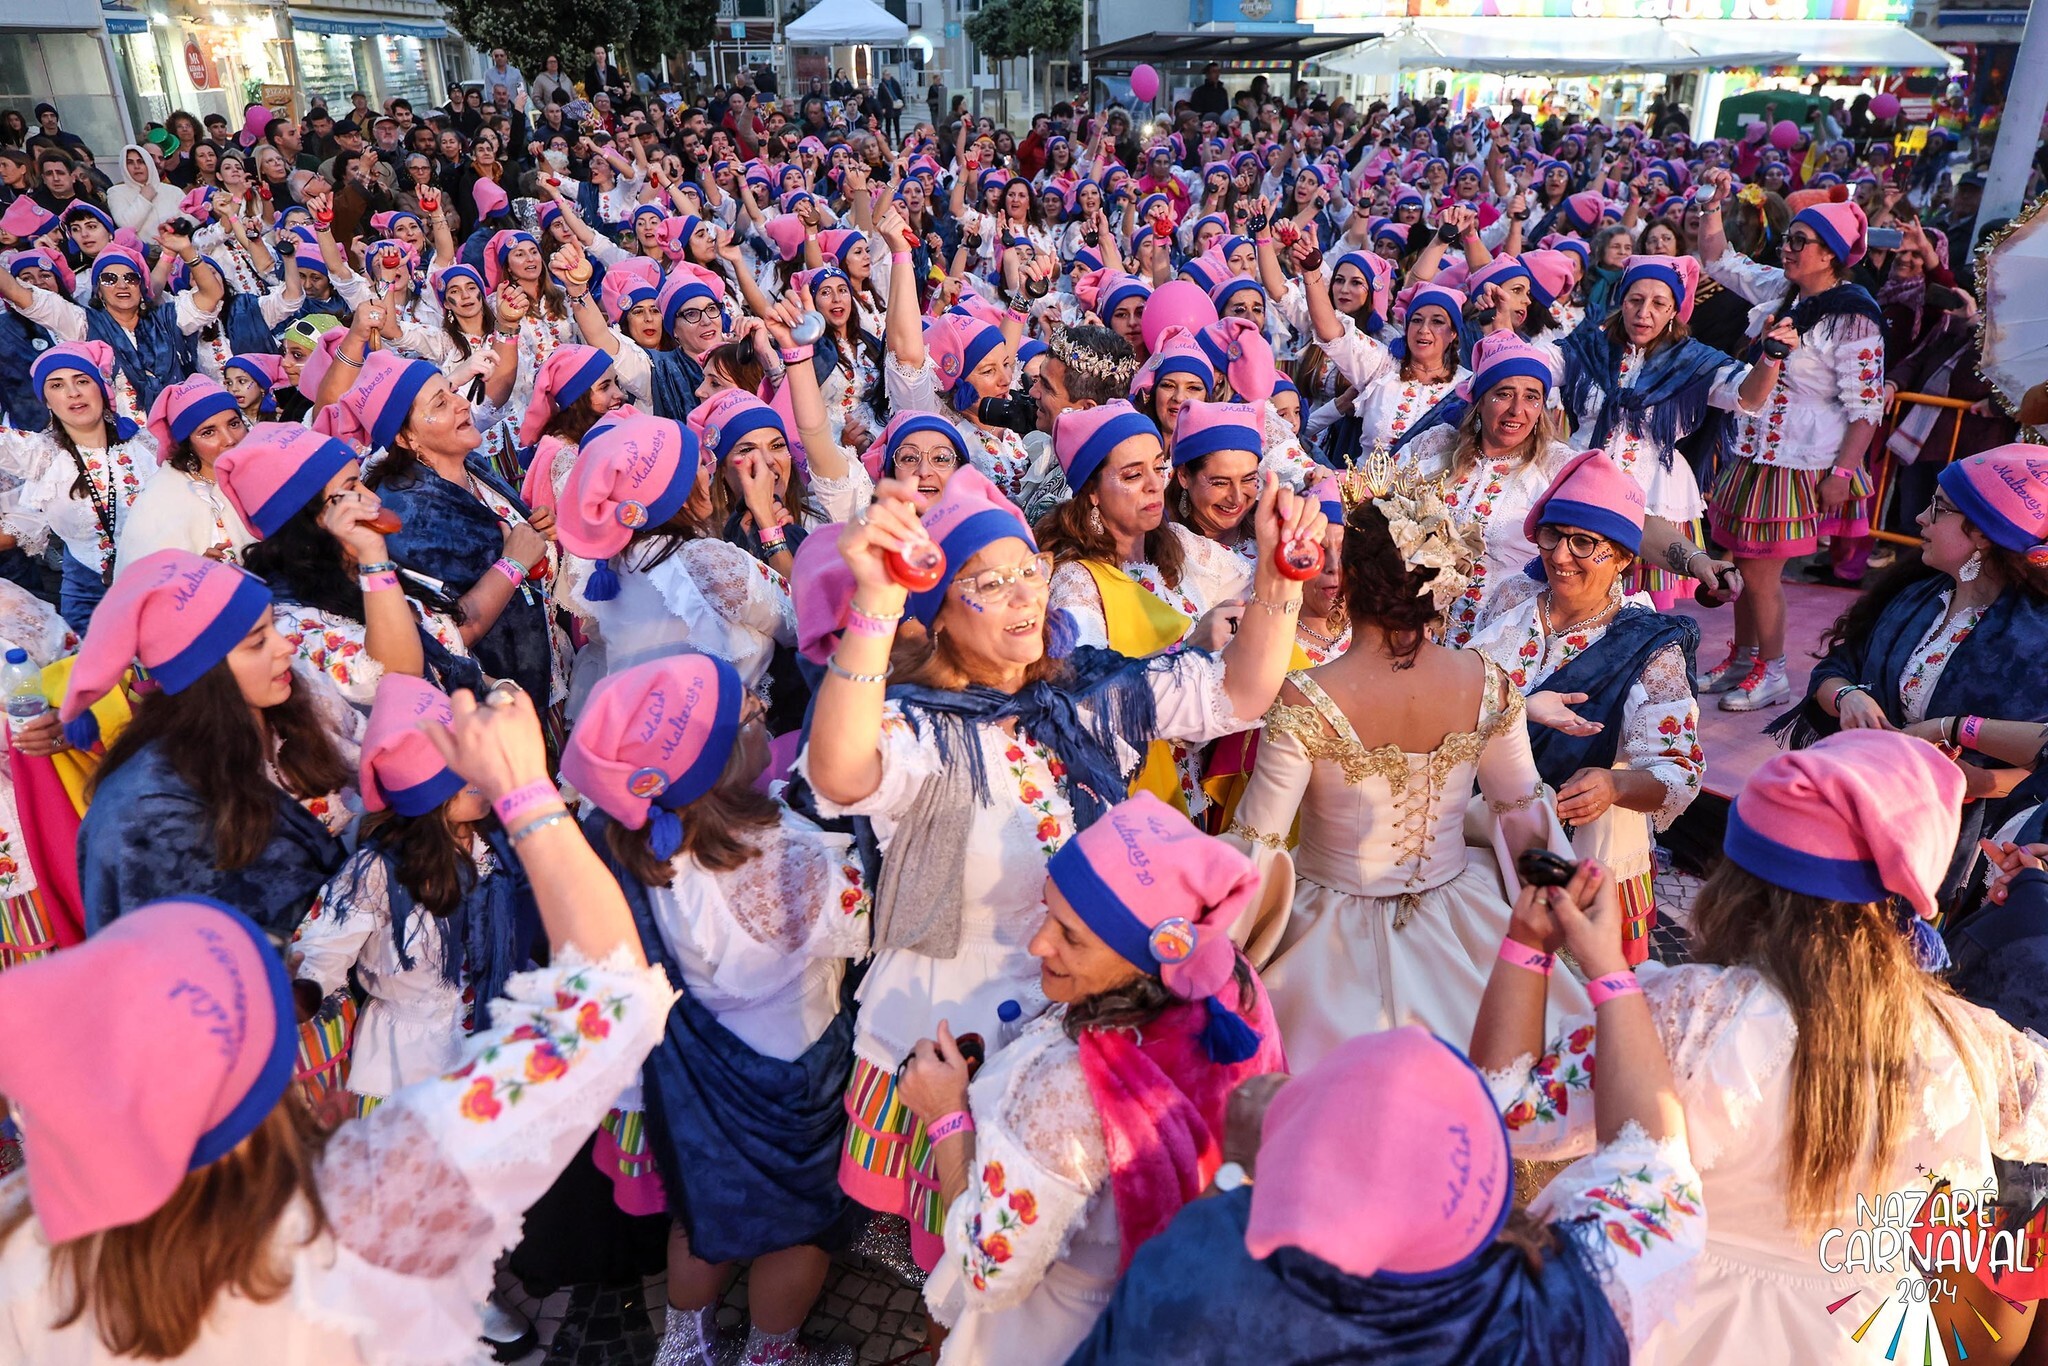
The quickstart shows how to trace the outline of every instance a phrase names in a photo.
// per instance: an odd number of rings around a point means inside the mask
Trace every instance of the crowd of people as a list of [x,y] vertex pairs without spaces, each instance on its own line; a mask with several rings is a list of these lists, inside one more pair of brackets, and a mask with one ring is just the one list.
[[[2048,1160],[2048,871],[2036,771],[2048,723],[2048,447],[2025,444],[1976,373],[1976,305],[1952,272],[1974,226],[1967,165],[1934,143],[1908,166],[1872,120],[1824,147],[1648,126],[1226,90],[1216,70],[1161,123],[1063,102],[1017,139],[932,86],[922,120],[895,76],[784,100],[752,77],[689,107],[596,52],[582,73],[509,64],[444,109],[248,110],[239,130],[176,112],[101,168],[51,105],[0,122],[0,681],[11,732],[0,810],[0,1245],[0,1357],[37,1362],[465,1360],[479,1337],[510,1361],[533,1337],[495,1288],[667,1276],[659,1366],[792,1362],[834,1255],[857,1246],[919,1286],[945,1366],[1270,1361],[1681,1363],[1857,1360],[1850,1329],[1906,1283],[1948,1289],[1932,1335],[2006,1362],[2028,1346],[2031,1306],[1982,1249],[1963,1263],[1828,1262],[1822,1237],[1943,1179],[2039,1246],[2027,1165]],[[1824,642],[1787,640],[1787,569],[1855,583],[1868,569],[1878,453],[1899,470],[1888,512],[1925,540],[1876,572]],[[1772,711],[1785,751],[1716,797],[1699,723],[1706,698],[1728,712]],[[1680,593],[1733,619],[1731,651],[1706,659]],[[1659,906],[1657,876],[1680,856],[1707,879],[1689,906]],[[737,1266],[748,1267],[744,1333],[721,1335],[716,1312]],[[1900,390],[1974,404],[1891,420]],[[1795,699],[1787,652],[1824,655]]]

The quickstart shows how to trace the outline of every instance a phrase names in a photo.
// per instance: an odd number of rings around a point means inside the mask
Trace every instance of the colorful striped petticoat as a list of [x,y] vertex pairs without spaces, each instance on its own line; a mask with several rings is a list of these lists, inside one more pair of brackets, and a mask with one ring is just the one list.
[[24,894],[0,899],[0,970],[44,956],[57,947],[57,939],[39,889],[33,889]]
[[1627,963],[1633,968],[1649,958],[1650,934],[1655,922],[1656,905],[1654,889],[1655,869],[1622,880],[1618,890],[1623,917],[1624,952]]
[[1851,481],[1852,500],[1833,516],[1823,511],[1819,490],[1827,471],[1763,465],[1744,460],[1728,465],[1709,494],[1710,517],[1716,538],[1736,556],[1759,559],[1788,559],[1814,553],[1821,535],[1857,537],[1869,535],[1868,505],[1873,486],[1866,471],[1858,471]]
[[944,1214],[931,1146],[923,1125],[899,1099],[894,1075],[857,1056],[846,1100],[849,1122],[840,1165],[840,1184],[850,1197],[872,1210],[905,1217],[910,1225],[911,1252],[920,1267],[928,1272],[936,1266],[943,1249]]
[[317,1110],[325,1111],[327,1102],[346,1091],[349,1052],[359,1007],[345,988],[328,998],[320,1012],[299,1025],[295,1078],[303,1096]]
[[613,1108],[601,1122],[592,1150],[592,1161],[612,1183],[614,1202],[622,1212],[635,1216],[657,1215],[667,1211],[666,1194],[649,1147],[645,1110]]

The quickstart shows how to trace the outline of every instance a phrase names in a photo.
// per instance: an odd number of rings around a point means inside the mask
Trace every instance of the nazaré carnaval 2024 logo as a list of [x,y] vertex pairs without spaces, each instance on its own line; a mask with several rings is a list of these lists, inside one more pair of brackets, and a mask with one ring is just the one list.
[[[1828,1228],[1818,1240],[1818,1267],[1828,1275],[1860,1278],[1872,1283],[1821,1306],[1872,1359],[1923,1366],[1955,1366],[1981,1358],[2010,1332],[2032,1328],[2033,1302],[2048,1296],[2048,1203],[2037,1203],[2030,1211],[2001,1203],[1995,1182],[1973,1189],[1955,1189],[1945,1177],[1922,1169],[1928,1189],[1896,1192],[1877,1202],[1856,1196],[1853,1224]],[[1883,1279],[1893,1282],[1888,1292],[1874,1288]]]

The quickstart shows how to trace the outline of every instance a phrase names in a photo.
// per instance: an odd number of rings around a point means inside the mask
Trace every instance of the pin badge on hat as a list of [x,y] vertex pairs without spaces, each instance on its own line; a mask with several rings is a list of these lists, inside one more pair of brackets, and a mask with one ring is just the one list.
[[719,445],[720,425],[714,422],[705,426],[703,437],[703,445],[707,448],[714,449]]
[[629,793],[638,798],[650,799],[661,794],[669,784],[667,775],[655,767],[642,767],[629,774],[626,786]]
[[1150,931],[1149,946],[1154,958],[1163,965],[1177,964],[1192,956],[1196,945],[1196,931],[1190,921],[1183,917],[1175,916],[1162,921]]
[[637,529],[646,525],[649,518],[648,508],[642,503],[635,500],[625,500],[615,510],[616,520],[623,526],[629,529]]

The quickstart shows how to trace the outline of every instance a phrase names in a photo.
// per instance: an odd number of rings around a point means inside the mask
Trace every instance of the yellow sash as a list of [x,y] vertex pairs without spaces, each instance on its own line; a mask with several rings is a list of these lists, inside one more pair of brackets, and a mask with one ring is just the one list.
[[[1124,655],[1136,658],[1153,655],[1179,642],[1193,625],[1192,620],[1156,597],[1115,566],[1086,559],[1081,562],[1095,581],[1103,606],[1109,647]],[[1130,788],[1130,795],[1149,791],[1185,814],[1186,808],[1170,742],[1154,740],[1147,748],[1145,759]]]
[[[53,766],[80,818],[87,809],[87,786],[100,761],[101,754],[65,748],[51,755]],[[109,690],[91,709],[99,724],[102,750],[111,745],[132,718],[125,677],[122,685]],[[53,707],[61,706],[77,656],[67,656],[45,666],[42,672],[45,696]]]

